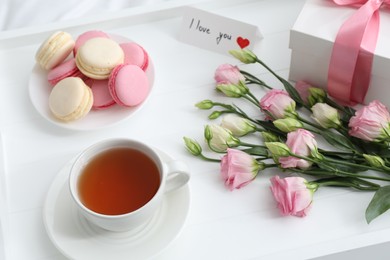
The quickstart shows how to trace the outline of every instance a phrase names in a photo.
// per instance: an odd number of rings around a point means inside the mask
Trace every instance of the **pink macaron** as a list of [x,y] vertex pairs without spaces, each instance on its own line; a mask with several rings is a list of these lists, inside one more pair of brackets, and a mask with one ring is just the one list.
[[122,106],[130,107],[135,106],[143,102],[146,98],[149,92],[149,81],[146,74],[139,66],[131,64],[120,64],[114,68],[110,75],[108,85],[109,91],[112,97],[116,103]]
[[149,64],[149,57],[147,52],[139,45],[133,42],[128,42],[124,43],[121,43],[120,46],[122,49],[124,53],[124,63],[132,64],[138,66],[145,71],[146,71],[147,68]]
[[86,79],[85,83],[91,88],[94,100],[92,107],[93,109],[100,110],[108,108],[116,104],[109,91],[108,86],[108,79],[104,80]]
[[50,70],[47,75],[47,79],[50,85],[53,86],[63,79],[69,77],[78,77],[83,78],[82,74],[77,67],[74,58],[70,58],[57,66]]
[[106,38],[110,38],[108,34],[102,31],[92,30],[91,31],[87,31],[78,36],[78,37],[75,42],[75,45],[73,50],[74,58],[76,55],[78,50],[84,43],[90,39],[98,37]]

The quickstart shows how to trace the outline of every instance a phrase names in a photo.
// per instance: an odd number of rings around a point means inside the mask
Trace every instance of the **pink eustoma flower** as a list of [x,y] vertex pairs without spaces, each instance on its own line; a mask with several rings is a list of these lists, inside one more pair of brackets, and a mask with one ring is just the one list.
[[[317,151],[317,143],[312,133],[304,129],[298,129],[298,130],[288,133],[287,138],[286,144],[290,149],[292,153],[302,156],[310,156],[312,153],[312,151]],[[286,157],[280,157],[279,162],[282,168],[296,168],[305,169],[309,168],[312,164],[312,162],[292,156]]]
[[227,84],[225,83],[236,85],[240,83],[241,82],[245,82],[245,78],[241,73],[238,67],[228,64],[222,64],[216,69],[214,77],[217,83],[217,84],[222,83]]
[[257,175],[260,170],[264,169],[264,164],[257,162],[255,158],[244,152],[236,149],[228,148],[227,153],[221,160],[221,175],[225,183],[225,186],[230,190],[238,189],[250,183]]
[[305,104],[311,107],[317,103],[324,103],[326,100],[327,95],[325,90],[318,88],[314,87],[308,83],[304,81],[298,81],[295,86],[295,88],[299,94],[301,98]]
[[359,138],[363,140],[370,141],[379,142],[383,140],[388,140],[390,135],[390,115],[388,110],[383,104],[376,100],[363,107],[357,110],[354,116],[350,119],[349,124],[349,135]]
[[312,183],[308,183],[304,178],[300,177],[287,177],[282,179],[278,176],[270,178],[271,184],[271,190],[275,199],[277,202],[280,213],[284,216],[290,215],[295,216],[302,217],[306,216],[308,212],[311,207],[313,198],[313,194],[318,187],[318,184]]
[[308,83],[304,81],[297,81],[295,85],[295,88],[299,94],[302,100],[307,104],[308,102],[308,98],[310,95],[309,88],[313,87]]
[[285,90],[274,89],[269,91],[264,95],[260,101],[260,106],[262,110],[268,112],[270,116],[274,119],[280,119],[293,116],[291,115],[296,115],[295,109],[296,105],[295,101],[294,101]]

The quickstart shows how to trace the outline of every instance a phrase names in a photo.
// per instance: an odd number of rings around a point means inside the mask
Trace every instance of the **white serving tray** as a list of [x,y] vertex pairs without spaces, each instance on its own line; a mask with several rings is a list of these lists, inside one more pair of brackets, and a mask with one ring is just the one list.
[[[32,259],[66,259],[51,242],[45,231],[42,218],[42,207],[49,188],[59,170],[82,149],[99,140],[112,137],[132,137],[151,144],[177,159],[185,160],[192,168],[192,177],[189,184],[191,196],[190,212],[182,233],[163,251],[154,259],[307,259],[377,244],[390,241],[390,219],[387,213],[367,226],[363,214],[372,194],[340,189],[321,189],[316,193],[313,209],[306,218],[280,217],[269,189],[269,175],[258,177],[251,185],[233,192],[226,190],[220,179],[218,165],[204,162],[188,154],[183,146],[182,135],[203,141],[203,125],[210,123],[207,119],[208,112],[198,110],[193,106],[196,102],[208,98],[229,103],[233,101],[222,97],[214,90],[213,74],[217,66],[224,63],[239,64],[234,58],[201,49],[179,42],[178,37],[182,13],[185,8],[178,0],[160,6],[135,8],[109,16],[58,23],[45,26],[0,33],[0,130],[2,134],[5,165],[0,168],[7,187],[6,198],[7,206],[0,218],[9,220],[4,234],[7,260]],[[28,79],[34,64],[34,54],[42,40],[58,28],[76,35],[89,29],[98,29],[125,36],[136,41],[145,47],[153,59],[156,73],[154,90],[145,107],[130,119],[111,127],[89,132],[64,129],[50,123],[34,110],[28,95]],[[288,47],[289,32],[305,0],[247,0],[201,2],[197,7],[249,23],[257,25],[264,38],[255,50],[256,54],[282,76],[287,77],[290,60],[290,51]],[[257,66],[239,65],[272,85],[280,87],[276,80]],[[256,93],[260,97],[264,92],[259,89]],[[251,110],[255,116],[258,110]],[[237,99],[233,102],[242,105]]]

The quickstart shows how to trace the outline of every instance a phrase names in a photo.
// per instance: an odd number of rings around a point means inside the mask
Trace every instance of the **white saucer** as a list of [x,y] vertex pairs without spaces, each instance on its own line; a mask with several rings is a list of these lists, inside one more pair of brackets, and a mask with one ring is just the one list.
[[[28,86],[30,99],[33,105],[42,116],[50,122],[61,127],[74,130],[91,130],[98,129],[116,124],[130,117],[142,107],[150,96],[153,89],[155,72],[153,62],[149,56],[149,64],[146,73],[149,80],[149,84],[150,90],[147,98],[139,105],[132,107],[125,107],[117,105],[101,110],[91,110],[85,117],[75,121],[69,122],[63,122],[54,117],[49,108],[48,101],[50,93],[52,88],[47,81],[47,71],[43,69],[37,64],[33,67],[30,77]],[[131,42],[133,41],[122,36],[110,34],[111,38],[120,43],[127,42]]]
[[[188,184],[181,188],[166,195],[161,206],[149,223],[146,224],[141,230],[125,232],[113,232],[104,230],[86,221],[78,212],[76,206],[72,200],[68,187],[68,176],[72,162],[68,162],[59,172],[52,184],[48,192],[43,209],[43,218],[46,230],[49,237],[53,243],[63,255],[71,259],[92,259],[96,260],[119,259],[143,259],[152,257],[169,245],[172,240],[176,238],[183,226],[187,217],[189,211],[190,195]],[[162,158],[166,161],[173,160],[163,152],[159,152]]]

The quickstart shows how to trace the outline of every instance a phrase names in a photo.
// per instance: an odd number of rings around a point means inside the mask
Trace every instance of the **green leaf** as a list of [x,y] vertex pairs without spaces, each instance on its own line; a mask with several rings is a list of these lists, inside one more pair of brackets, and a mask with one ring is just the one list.
[[390,158],[390,150],[383,150],[375,154],[383,158],[384,160],[385,158],[388,159]]
[[266,130],[270,131],[271,132],[280,137],[280,141],[285,141],[287,137],[287,134],[283,132],[274,126],[273,122],[271,121],[256,120],[256,123],[262,127]]
[[295,101],[298,107],[300,107],[304,105],[304,102],[296,89],[287,81],[281,78],[278,79],[283,83],[285,89],[289,94],[291,98]]
[[[319,152],[325,156],[334,159],[340,159],[347,160],[354,163],[361,163],[361,157],[360,157],[355,154],[348,152],[329,151],[318,148]],[[360,161],[355,160],[357,159],[360,159]]]
[[264,147],[261,147],[258,146],[254,147],[242,150],[243,151],[247,153],[252,155],[263,156],[267,156],[269,155],[268,151],[269,150]]
[[361,141],[361,147],[363,147],[365,152],[366,153],[370,154],[374,154],[384,158],[390,158],[390,151],[388,145],[389,144],[384,143],[366,142]]
[[302,173],[308,175],[319,177],[325,177],[330,178],[328,177],[334,176],[334,174],[333,172],[326,169],[319,168],[318,166],[314,165],[308,169],[303,170],[301,169],[293,168],[289,168],[290,171]]
[[356,110],[351,107],[346,107],[348,106],[344,107],[343,108],[342,110],[344,113],[341,119],[341,120],[346,123],[346,125],[347,127],[350,120],[351,117],[355,114]]
[[347,151],[353,150],[357,150],[357,147],[346,137],[340,134],[336,134],[330,131],[325,130],[321,132],[321,133],[324,139],[330,144],[337,148],[344,150],[349,150]]
[[385,212],[390,208],[390,185],[388,186],[384,186],[378,189],[374,195],[366,210],[365,215],[367,223],[370,223],[371,221]]
[[357,164],[353,166],[351,165],[347,165],[335,162],[333,162],[327,161],[326,163],[320,162],[317,163],[320,168],[325,169],[329,169],[329,165],[330,166],[334,169],[338,169],[336,170],[352,173],[356,173],[363,172],[367,171],[367,168],[363,167],[359,167],[359,165]]
[[377,191],[380,186],[377,184],[372,182],[357,178],[347,177],[334,177],[330,178],[325,178],[319,179],[315,181],[317,183],[321,185],[319,186],[328,186],[345,187],[349,187],[354,188],[360,190]]

